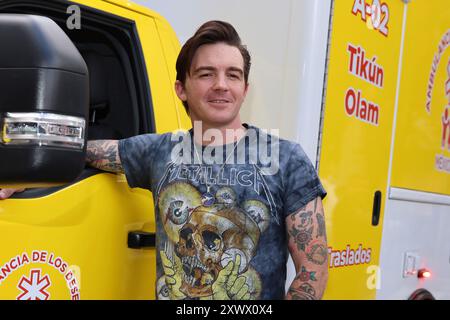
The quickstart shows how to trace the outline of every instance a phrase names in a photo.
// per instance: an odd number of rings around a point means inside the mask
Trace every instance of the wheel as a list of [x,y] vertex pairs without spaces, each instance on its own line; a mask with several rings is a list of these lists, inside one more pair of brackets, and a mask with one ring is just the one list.
[[412,293],[408,299],[409,300],[435,300],[434,296],[427,290],[422,288],[420,289],[418,289]]

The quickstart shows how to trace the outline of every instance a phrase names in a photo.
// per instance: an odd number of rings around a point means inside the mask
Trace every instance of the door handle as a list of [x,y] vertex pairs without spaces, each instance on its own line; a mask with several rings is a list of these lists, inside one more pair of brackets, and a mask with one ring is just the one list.
[[130,231],[128,234],[128,248],[136,249],[147,248],[155,248],[156,238],[156,237],[155,233],[146,232],[142,231]]
[[372,220],[372,224],[373,226],[377,226],[379,223],[381,207],[381,203],[382,195],[381,191],[376,191],[374,195],[373,205]]

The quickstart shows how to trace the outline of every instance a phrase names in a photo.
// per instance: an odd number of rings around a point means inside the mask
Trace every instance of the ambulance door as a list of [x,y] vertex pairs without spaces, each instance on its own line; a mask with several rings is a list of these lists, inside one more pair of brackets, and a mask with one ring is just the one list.
[[374,299],[376,293],[381,234],[383,225],[383,206],[385,202],[392,128],[393,124],[396,87],[404,3],[399,0],[347,0],[334,2],[329,43],[326,88],[324,99],[323,119],[319,158],[319,174],[328,193],[324,202],[327,227],[328,242],[329,282],[324,297],[326,299]]
[[[87,168],[75,183],[51,188],[30,189],[0,203],[0,238],[3,246],[0,252],[0,299],[149,299],[155,297],[155,257],[154,240],[151,236],[155,229],[152,197],[149,191],[129,188],[123,175],[116,175]],[[166,63],[156,24],[151,16],[116,4],[103,1],[86,1],[69,9],[69,3],[58,1],[20,1],[8,2],[0,3],[0,11],[4,13],[21,13],[42,15],[53,19],[73,42],[85,60],[89,70],[91,88],[88,139],[118,139],[159,130],[172,130],[179,127],[173,97],[173,83],[168,75],[167,64],[175,64],[174,60]]]

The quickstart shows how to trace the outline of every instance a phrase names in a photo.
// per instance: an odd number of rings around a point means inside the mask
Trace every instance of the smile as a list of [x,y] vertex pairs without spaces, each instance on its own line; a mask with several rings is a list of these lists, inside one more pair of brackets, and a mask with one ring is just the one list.
[[210,103],[219,103],[217,104],[224,103],[229,103],[229,101],[227,100],[209,100]]

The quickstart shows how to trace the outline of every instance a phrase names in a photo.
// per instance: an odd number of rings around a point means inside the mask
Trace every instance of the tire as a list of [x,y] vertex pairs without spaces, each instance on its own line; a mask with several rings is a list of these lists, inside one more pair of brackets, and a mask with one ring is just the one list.
[[420,289],[418,289],[412,293],[408,299],[409,300],[435,300],[434,296],[427,290],[422,288]]

